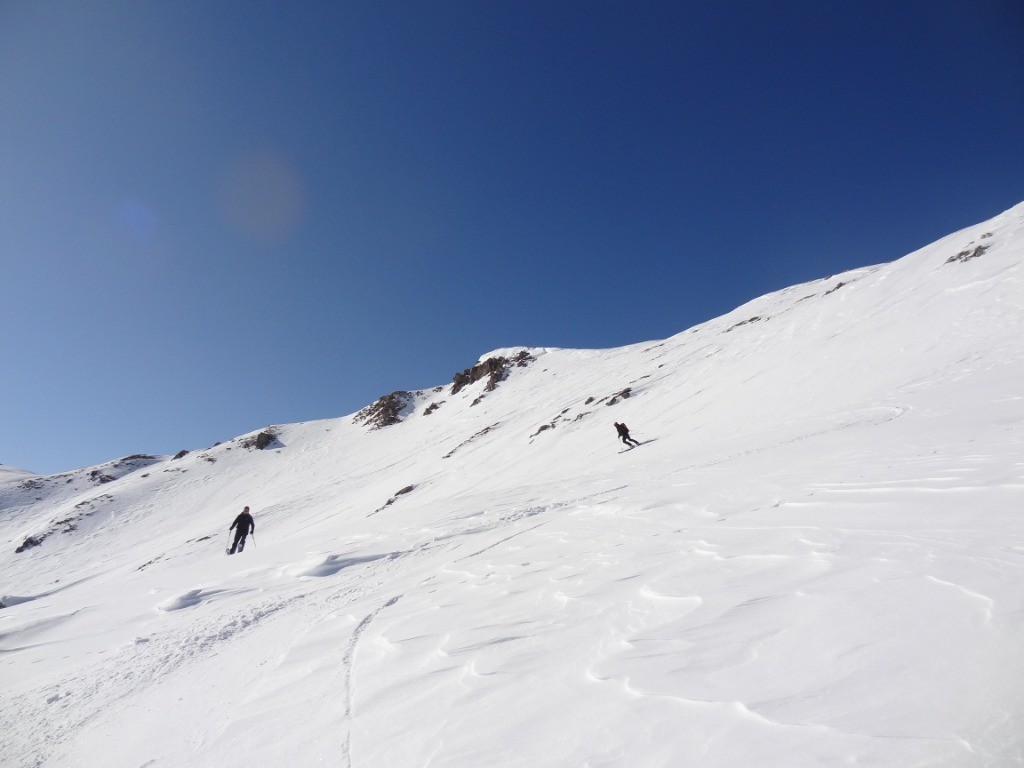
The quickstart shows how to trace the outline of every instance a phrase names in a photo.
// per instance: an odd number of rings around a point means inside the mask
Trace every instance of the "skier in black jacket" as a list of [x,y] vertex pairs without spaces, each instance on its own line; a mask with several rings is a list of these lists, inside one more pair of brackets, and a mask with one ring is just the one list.
[[249,511],[249,507],[247,505],[243,510],[235,519],[229,528],[229,533],[232,529],[236,529],[234,540],[228,554],[233,554],[237,551],[241,552],[244,548],[245,540],[250,531],[255,532],[255,523]]
[[627,446],[632,447],[640,445],[640,442],[630,437],[628,427],[623,423],[616,422],[614,425],[616,427],[619,437]]

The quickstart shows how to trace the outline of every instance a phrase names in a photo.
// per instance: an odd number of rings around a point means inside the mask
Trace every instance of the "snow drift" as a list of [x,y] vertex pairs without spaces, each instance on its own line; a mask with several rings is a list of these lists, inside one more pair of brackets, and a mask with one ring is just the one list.
[[[144,456],[47,478],[0,467],[0,752],[5,766],[628,766],[1010,766],[1024,762],[1024,616],[1020,586],[1024,579],[1022,423],[1024,419],[1024,209],[1023,205],[899,259],[775,292],[666,340],[607,350],[505,349],[484,356],[451,385],[402,393],[358,416],[274,427],[259,450],[254,434],[177,458]],[[240,556],[224,557],[228,524],[245,504],[256,518],[255,539]],[[616,440],[613,421],[626,422],[643,445],[627,452]]]

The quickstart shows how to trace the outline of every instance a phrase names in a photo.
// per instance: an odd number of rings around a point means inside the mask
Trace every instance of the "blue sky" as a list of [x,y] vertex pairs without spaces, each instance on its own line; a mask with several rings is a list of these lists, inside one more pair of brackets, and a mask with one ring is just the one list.
[[608,347],[667,337],[764,293],[855,267],[887,261],[1024,201],[1024,6],[1014,0],[606,2],[145,2],[23,0],[0,5],[0,462],[43,474],[87,466],[129,454],[202,448],[269,424],[342,416],[391,391],[444,384],[483,353],[505,346]]

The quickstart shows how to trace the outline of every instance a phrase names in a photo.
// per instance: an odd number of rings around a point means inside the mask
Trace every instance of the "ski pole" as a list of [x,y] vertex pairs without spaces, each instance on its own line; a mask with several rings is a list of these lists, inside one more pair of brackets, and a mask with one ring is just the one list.
[[253,531],[251,534],[250,534],[252,538],[253,544],[255,547],[255,535]]

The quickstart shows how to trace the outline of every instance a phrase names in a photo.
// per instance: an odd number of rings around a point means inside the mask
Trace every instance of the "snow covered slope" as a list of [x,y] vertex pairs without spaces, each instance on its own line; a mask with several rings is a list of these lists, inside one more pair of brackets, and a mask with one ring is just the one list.
[[[439,768],[494,766],[1007,766],[1024,764],[1024,528],[1024,209],[1023,205],[888,264],[868,267],[767,295],[670,339],[609,350],[499,349],[454,385],[391,395],[356,416],[273,427],[257,448],[256,433],[177,458],[142,456],[47,478],[0,467],[0,753],[4,766],[429,766]],[[254,510],[256,537],[240,555],[224,557],[228,525],[244,504]],[[613,421],[626,422],[644,445],[627,452],[616,440]]]

